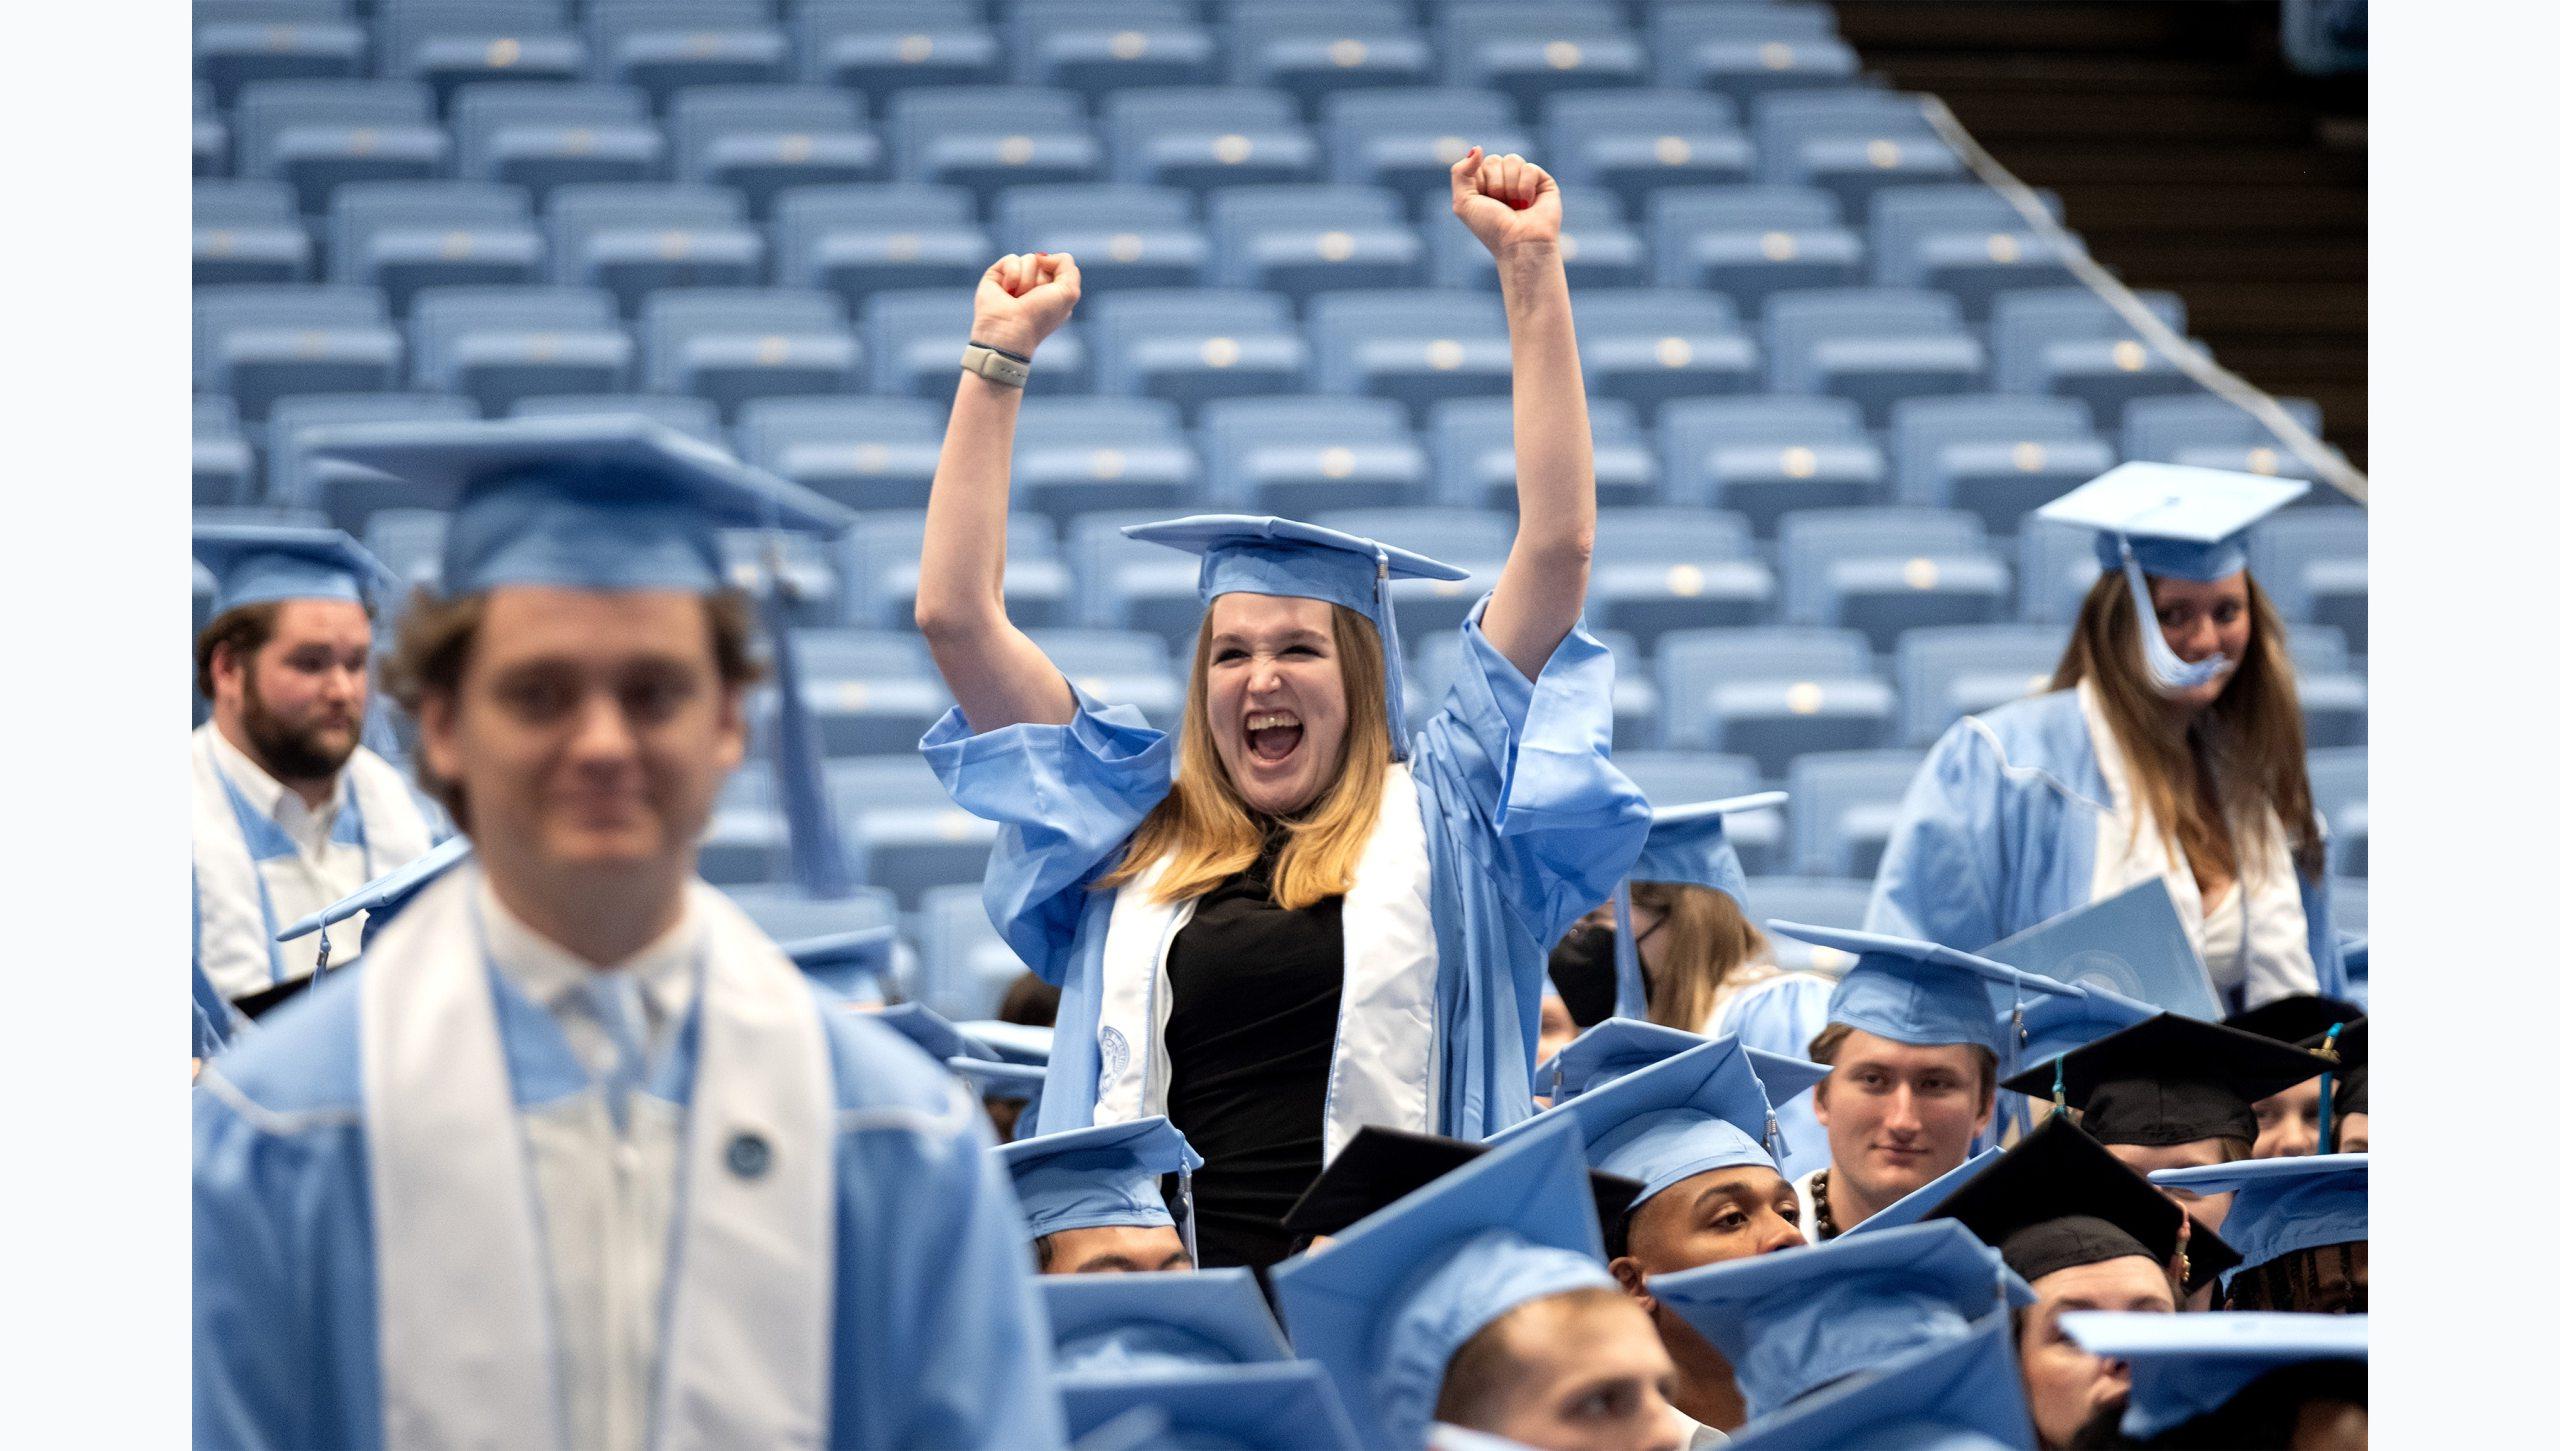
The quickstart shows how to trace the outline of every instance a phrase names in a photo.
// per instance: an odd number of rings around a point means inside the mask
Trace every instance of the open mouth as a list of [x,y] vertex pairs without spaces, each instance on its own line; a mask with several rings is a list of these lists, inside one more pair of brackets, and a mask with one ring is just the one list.
[[1248,714],[1245,720],[1245,742],[1248,754],[1259,764],[1271,765],[1286,761],[1300,745],[1304,734],[1303,724],[1293,711],[1271,711]]

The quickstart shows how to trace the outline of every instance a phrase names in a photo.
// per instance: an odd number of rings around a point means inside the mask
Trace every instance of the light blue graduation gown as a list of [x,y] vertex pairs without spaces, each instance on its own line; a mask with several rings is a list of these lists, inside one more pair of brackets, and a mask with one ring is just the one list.
[[[1464,625],[1461,667],[1444,706],[1413,733],[1412,771],[1429,865],[1429,920],[1440,958],[1430,1015],[1409,1013],[1409,1022],[1436,1035],[1430,1051],[1432,1122],[1396,1124],[1475,1140],[1527,1117],[1547,951],[1577,917],[1606,899],[1641,851],[1651,812],[1640,792],[1609,760],[1613,666],[1608,650],[1577,623],[1532,682],[1486,641],[1472,615]],[[921,749],[957,803],[1000,827],[984,888],[990,918],[1016,954],[1063,993],[1038,1130],[1043,1133],[1093,1124],[1101,1082],[1155,1045],[1102,1043],[1103,955],[1116,893],[1089,886],[1119,863],[1129,836],[1171,789],[1174,743],[1129,706],[1107,707],[1077,691],[1078,714],[1065,725],[1019,724],[976,735],[956,708],[923,737]],[[1335,1090],[1344,1078],[1343,1052],[1356,1033],[1395,1033],[1406,1024],[1346,1024],[1336,1046]],[[1328,1144],[1339,1107],[1328,1091]]]
[[[369,1450],[385,1445],[373,1235],[359,1057],[359,971],[331,977],[206,1069],[194,1098],[194,1426],[197,1446]],[[825,1035],[838,1112],[828,1445],[845,1448],[1050,1448],[1065,1442],[1056,1399],[1045,1387],[1046,1327],[1032,1289],[1026,1229],[984,1122],[971,1114],[959,1133],[929,1128],[949,1116],[952,1079],[902,1037],[810,989]],[[588,1090],[588,1079],[551,1018],[490,973],[518,1112]],[[690,1098],[699,1013],[679,1033],[646,1091],[677,1104]]]

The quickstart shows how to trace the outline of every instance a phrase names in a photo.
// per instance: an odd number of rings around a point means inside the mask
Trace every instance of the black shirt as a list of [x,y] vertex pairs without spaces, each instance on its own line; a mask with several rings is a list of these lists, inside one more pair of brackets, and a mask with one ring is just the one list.
[[1277,833],[1255,865],[1206,894],[1173,943],[1167,960],[1172,1002],[1165,1035],[1170,1064],[1168,1116],[1207,1163],[1192,1179],[1201,1265],[1268,1265],[1285,1256],[1291,1237],[1280,1221],[1321,1169],[1323,1114],[1341,1002],[1343,947],[1340,897],[1331,897],[1303,909],[1283,910],[1271,900],[1271,877],[1285,833]]

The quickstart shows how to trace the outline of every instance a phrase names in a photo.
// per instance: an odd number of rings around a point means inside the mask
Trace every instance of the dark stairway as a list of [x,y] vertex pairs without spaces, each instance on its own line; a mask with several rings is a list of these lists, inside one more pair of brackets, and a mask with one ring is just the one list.
[[2191,329],[2225,366],[2274,396],[2308,396],[2322,407],[2327,438],[2362,466],[2366,431],[2366,78],[2301,76],[2283,63],[2275,0],[2068,3],[2064,0],[1838,0],[1840,32],[1896,89],[1937,93],[1979,141],[2021,180],[2060,194],[2066,223],[2085,237],[2095,258],[2133,286],[2171,289],[2187,301]]

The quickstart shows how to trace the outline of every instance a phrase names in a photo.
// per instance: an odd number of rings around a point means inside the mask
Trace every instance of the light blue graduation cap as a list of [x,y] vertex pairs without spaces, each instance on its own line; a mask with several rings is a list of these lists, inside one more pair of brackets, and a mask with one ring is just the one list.
[[1389,587],[1392,579],[1464,580],[1468,573],[1463,569],[1349,533],[1271,516],[1201,515],[1122,528],[1125,536],[1201,555],[1199,592],[1204,605],[1224,594],[1241,592],[1326,601],[1359,612],[1379,629],[1385,660],[1386,712],[1396,759],[1410,757],[1409,729],[1404,717],[1404,671]]
[[2018,1014],[2019,1037],[2003,1047],[2000,1076],[2011,1077],[2049,1063],[2055,1058],[2158,1015],[2164,1010],[2095,985],[2083,985],[2080,998],[2032,995]]
[[799,940],[782,946],[782,951],[807,975],[840,995],[856,1001],[887,1001],[895,978],[891,964],[896,938],[895,926],[881,925]]
[[424,889],[461,863],[473,851],[469,839],[459,836],[450,837],[404,865],[369,882],[347,896],[293,922],[275,934],[278,942],[292,941],[315,932],[322,934],[314,976],[326,971],[330,953],[327,928],[366,913],[365,933],[378,933]]
[[1159,1180],[1168,1173],[1178,1176],[1186,1211],[1181,1222],[1185,1248],[1196,1253],[1188,1220],[1189,1175],[1205,1162],[1167,1118],[1162,1115],[1017,1139],[994,1150],[1010,1175],[1033,1240],[1065,1231],[1110,1226],[1154,1227],[1178,1224],[1160,1193]]
[[1325,1365],[1362,1440],[1373,1451],[1418,1451],[1423,1445],[1450,1358],[1475,1334],[1523,1303],[1576,1290],[1616,1287],[1607,1270],[1578,1127],[1570,1118],[1549,1114],[1494,1149],[1351,1226],[1322,1253],[1282,1261],[1270,1275],[1298,1351]]
[[1027,1129],[1036,1123],[1047,1071],[1044,1067],[963,1057],[953,1057],[946,1060],[946,1066],[970,1082],[983,1099],[1019,1104],[1014,1123],[1017,1129]]
[[2204,1021],[2219,1020],[2224,1006],[2181,921],[2164,881],[2155,875],[2109,897],[2081,905],[1982,949],[1980,956],[2084,988],[2103,988],[2117,996]]
[[1865,1233],[1872,1233],[1920,1222],[1928,1217],[1945,1199],[1999,1159],[2005,1151],[1996,1145],[1975,1155],[1842,1232],[1839,1238]]
[[2296,1251],[2365,1240],[2368,1236],[2368,1154],[2358,1153],[2276,1158],[2153,1172],[2151,1183],[2204,1195],[2231,1193],[2234,1197],[2218,1233],[2240,1256],[2240,1262],[2225,1278]]
[[2288,1366],[2321,1361],[2366,1362],[2369,1352],[2368,1316],[2273,1312],[2227,1311],[2205,1314],[2075,1311],[2058,1316],[2059,1327],[2090,1354],[2126,1362],[2130,1384],[2120,1427],[2130,1437],[2150,1437],[2221,1408],[2261,1376]]
[[1993,1317],[1957,1338],[1893,1359],[1867,1378],[1821,1391],[1768,1417],[1751,1419],[1728,1444],[1757,1451],[2031,1451],[2038,1445],[2008,1325]]
[[1867,932],[1813,926],[1772,919],[1768,929],[1805,942],[1856,955],[1857,961],[1832,989],[1828,1020],[1909,1045],[1975,1044],[1999,1054],[2005,1039],[1990,989],[1996,983],[2009,989],[2011,1017],[2019,1015],[2028,992],[2071,999],[2084,995],[2082,989],[1971,954],[1927,942]]
[[1986,1316],[2034,1301],[2034,1295],[1995,1252],[1954,1221],[1936,1220],[1650,1278],[1647,1288],[1657,1301],[1693,1326],[1725,1356],[1755,1420],[1848,1376],[1873,1370],[1895,1357],[1960,1338]]
[[968,1020],[957,1027],[990,1056],[982,1059],[953,1058],[949,1065],[975,1084],[984,1098],[1023,1104],[1015,1123],[1025,1129],[1035,1122],[1055,1033],[1052,1027],[1011,1023],[998,1020]]
[[193,530],[193,554],[218,581],[210,615],[217,617],[246,605],[297,599],[343,600],[363,604],[374,589],[396,582],[392,572],[344,531],[314,526],[250,524],[204,524]]
[[1006,1063],[1045,1067],[1050,1059],[1056,1030],[1049,1026],[1022,1024],[993,1019],[974,1019],[961,1022],[959,1028]]
[[[1533,1092],[1559,1105],[1611,1082],[1712,1041],[1706,1036],[1635,1018],[1613,1017],[1589,1028],[1539,1066],[1533,1081]],[[1757,1048],[1744,1047],[1744,1054],[1770,1104],[1781,1106],[1808,1090],[1831,1072],[1828,1066]]]
[[1695,885],[1719,891],[1747,910],[1742,865],[1723,828],[1726,815],[1771,808],[1786,803],[1787,792],[1768,791],[1714,801],[1655,808],[1642,852],[1612,896],[1617,994],[1614,1012],[1620,1017],[1643,1018],[1649,1004],[1633,924],[1629,882],[1640,881]]
[[1498,1145],[1553,1117],[1567,1117],[1579,1124],[1592,1167],[1639,1181],[1643,1187],[1629,1207],[1631,1211],[1671,1185],[1697,1175],[1746,1165],[1775,1171],[1776,1114],[1736,1039],[1728,1037],[1706,1042],[1558,1104],[1543,1114],[1491,1136]]
[[2242,532],[2308,491],[2308,483],[2232,471],[2150,462],[2127,462],[2039,508],[2037,517],[2094,530],[2101,570],[2125,569],[2141,626],[2146,663],[2162,691],[2185,690],[2204,683],[2229,664],[2218,655],[2193,663],[2182,660],[2166,642],[2150,600],[2146,574],[2202,583],[2222,579],[2247,567]]
[[[1184,1368],[1120,1376],[1061,1378],[1058,1388],[1068,1432],[1082,1451],[1192,1451],[1363,1451],[1324,1368],[1300,1360],[1275,1363]],[[1105,1439],[1105,1430],[1125,1425],[1136,1428],[1128,1436]]]
[[897,1031],[937,1060],[947,1062],[954,1059],[992,1059],[992,1051],[920,1002],[904,1002],[890,1005],[868,1016],[874,1021]]
[[1292,1353],[1250,1270],[1236,1268],[1193,1271],[1041,1276],[1038,1280],[1053,1344],[1052,1372],[1059,1376],[1113,1375],[1290,1360]]

